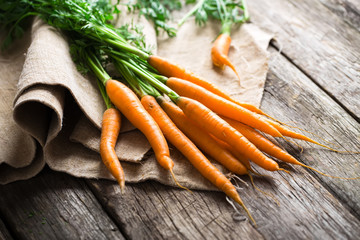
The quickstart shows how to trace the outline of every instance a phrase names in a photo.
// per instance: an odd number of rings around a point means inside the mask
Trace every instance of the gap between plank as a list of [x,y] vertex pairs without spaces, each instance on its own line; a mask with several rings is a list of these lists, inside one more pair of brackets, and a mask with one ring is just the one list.
[[[303,69],[295,63],[294,62],[291,58],[287,56],[284,52],[280,51],[279,47],[276,45],[276,41],[272,40],[271,41],[269,45],[270,46],[274,48],[288,61],[302,73],[307,77],[317,86],[323,91],[333,100],[341,107],[353,118],[359,123],[360,123],[360,119],[356,116],[350,111],[330,93],[326,90],[312,77]],[[359,220],[360,220],[360,213],[359,213],[344,201],[343,200],[331,187],[331,186],[321,179],[320,175],[317,174],[310,169],[306,168],[304,169],[311,175],[328,191],[339,201],[341,205],[345,207],[349,212],[351,214]],[[295,150],[295,148],[291,145],[293,144],[288,144],[288,146]]]
[[118,227],[119,231],[125,239],[131,239],[130,237],[122,227],[122,225],[118,223],[111,213],[110,212],[99,196],[99,194],[94,187],[90,181],[92,181],[89,179],[84,179],[85,183],[96,199],[100,205],[102,209],[107,215],[112,222]]
[[324,92],[343,109],[345,110],[345,112],[349,114],[356,122],[360,123],[360,117],[358,117],[344,105],[332,94],[328,91],[317,81],[310,75],[306,72],[306,70],[301,67],[294,62],[288,55],[279,49],[278,44],[277,46],[276,41],[272,40],[271,39],[269,46],[273,47],[286,59],[293,65],[302,73],[308,78],[318,87]]

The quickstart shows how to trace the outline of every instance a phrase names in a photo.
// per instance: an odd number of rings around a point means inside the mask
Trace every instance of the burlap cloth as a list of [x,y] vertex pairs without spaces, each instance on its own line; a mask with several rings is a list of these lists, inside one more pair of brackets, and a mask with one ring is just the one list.
[[[46,163],[53,170],[67,173],[77,177],[113,179],[104,166],[99,155],[99,144],[101,120],[105,107],[94,78],[90,76],[83,76],[77,71],[69,53],[69,47],[66,40],[61,34],[38,19],[33,19],[29,30],[22,39],[14,43],[0,58],[0,130],[0,183],[4,184],[19,180],[29,179],[39,173]],[[154,51],[159,55],[170,59],[212,82],[231,94],[234,98],[259,106],[268,68],[268,52],[266,51],[271,35],[250,24],[246,24],[232,33],[233,39],[229,55],[240,74],[243,88],[239,88],[239,83],[234,73],[228,67],[223,71],[213,67],[210,57],[210,47],[220,28],[219,24],[210,23],[204,28],[197,27],[191,19],[178,30],[177,38],[169,39],[162,35],[157,40],[151,24],[143,20],[147,40],[155,47]],[[125,120],[115,149],[125,171],[127,182],[138,182],[152,179],[167,185],[175,186],[170,174],[158,165],[151,151],[150,146],[142,133],[135,129]],[[172,158],[175,164],[174,173],[181,184],[192,189],[214,189],[188,162],[176,149],[170,145]],[[225,169],[214,162],[225,174]]]

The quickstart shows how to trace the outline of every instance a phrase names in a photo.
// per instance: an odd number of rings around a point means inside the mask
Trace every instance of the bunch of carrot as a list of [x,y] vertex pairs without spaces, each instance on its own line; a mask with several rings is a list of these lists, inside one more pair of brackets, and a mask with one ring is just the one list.
[[[231,181],[206,158],[205,153],[220,163],[231,172],[240,175],[253,173],[250,161],[269,171],[283,170],[276,161],[266,155],[267,154],[282,161],[307,167],[262,135],[261,132],[280,138],[287,136],[318,143],[289,129],[275,121],[255,106],[235,100],[215,86],[176,64],[145,51],[141,47],[130,44],[124,35],[106,22],[111,16],[99,14],[112,9],[101,0],[89,2],[77,0],[71,1],[43,0],[25,1],[19,0],[19,7],[27,7],[32,15],[37,15],[53,26],[67,31],[68,38],[72,43],[72,53],[76,55],[76,62],[96,75],[100,91],[107,107],[103,117],[100,148],[100,153],[104,163],[114,177],[119,182],[120,188],[124,190],[126,177],[114,149],[121,126],[121,113],[145,135],[151,145],[159,164],[171,174],[176,184],[184,188],[176,179],[173,170],[175,164],[171,158],[167,140],[176,147],[202,175],[223,192],[244,208],[251,220],[255,222]],[[111,62],[120,74],[121,78],[113,79],[107,72],[104,66]]]
[[[220,163],[231,172],[238,175],[249,174],[253,172],[250,161],[266,170],[271,171],[285,170],[279,167],[278,163],[267,155],[281,161],[308,167],[298,161],[292,156],[264,136],[261,132],[277,137],[288,136],[317,143],[303,135],[296,133],[271,119],[259,109],[252,105],[236,101],[213,85],[181,67],[159,56],[151,55],[144,61],[136,55],[125,54],[113,49],[102,49],[121,75],[121,79],[115,80],[108,75],[94,52],[99,52],[95,46],[83,49],[84,60],[102,83],[105,91],[103,91],[104,99],[108,96],[117,109],[147,137],[154,151],[158,163],[164,168],[170,172],[176,184],[180,187],[185,188],[178,183],[173,172],[174,163],[171,159],[167,141],[177,148],[201,174],[227,195],[243,207],[250,217],[254,221],[231,182],[208,160],[205,154],[211,157]],[[109,109],[104,114],[101,143],[101,153],[103,161],[115,178],[119,181],[122,190],[124,186],[125,177],[118,160],[113,150],[115,138],[119,131],[117,125],[113,121],[120,123],[119,118],[107,114]],[[114,115],[118,115],[114,109],[110,108]]]

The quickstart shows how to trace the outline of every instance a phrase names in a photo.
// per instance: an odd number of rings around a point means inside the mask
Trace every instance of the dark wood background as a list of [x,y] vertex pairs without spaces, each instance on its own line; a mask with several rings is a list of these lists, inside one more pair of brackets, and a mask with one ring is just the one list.
[[[29,180],[0,186],[0,239],[278,239],[360,239],[360,180],[347,180],[330,178],[304,168],[286,165],[281,166],[291,171],[291,175],[282,172],[271,174],[272,178],[255,178],[255,185],[272,194],[277,200],[264,195],[251,187],[242,186],[241,196],[257,222],[257,228],[246,221],[237,218],[232,207],[226,202],[224,194],[218,192],[196,191],[192,194],[182,190],[171,188],[152,181],[136,184],[128,184],[126,193],[121,195],[115,182],[103,180],[87,180],[75,178],[46,168],[37,176]],[[356,0],[248,0],[252,22],[275,33],[275,37],[269,48],[271,53],[270,66],[261,108],[271,115],[285,122],[295,121],[297,126],[310,130],[341,149],[360,150],[360,2]],[[304,148],[303,153],[296,144],[281,142],[287,150],[301,161],[331,175],[342,176],[360,176],[359,154],[343,154],[332,152],[315,145],[297,141]],[[247,177],[241,179],[250,182]]]

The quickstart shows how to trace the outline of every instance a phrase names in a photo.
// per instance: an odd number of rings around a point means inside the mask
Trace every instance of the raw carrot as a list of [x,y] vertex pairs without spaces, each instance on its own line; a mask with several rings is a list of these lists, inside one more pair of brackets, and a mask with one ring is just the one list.
[[245,157],[238,151],[232,146],[225,142],[221,140],[210,134],[209,134],[220,146],[227,150],[241,162],[248,170],[252,170],[251,167],[251,165],[248,159]]
[[152,117],[149,115],[142,105],[140,101],[133,91],[125,85],[120,82],[115,80],[109,79],[106,83],[106,91],[109,97],[113,103],[128,120],[145,135],[154,151],[157,160],[162,167],[172,172],[174,164],[170,157],[168,146],[166,141],[159,127]]
[[[197,170],[207,179],[218,188],[235,201],[242,206],[247,213],[250,219],[256,224],[255,221],[241,199],[235,188],[231,182],[215,167],[211,163],[196,147],[186,136],[181,133],[174,124],[170,119],[163,119],[166,115],[158,105],[155,99],[150,97],[145,97],[147,98],[142,98],[142,102],[145,106],[145,108],[151,112],[154,116],[156,115],[155,119],[160,119],[159,123],[168,138],[188,159]],[[162,103],[166,101],[160,98]],[[170,122],[172,126],[167,126]],[[177,129],[175,132],[174,129]]]
[[121,123],[121,114],[117,109],[113,108],[109,108],[104,112],[102,122],[101,136],[100,145],[100,154],[103,162],[112,175],[118,182],[120,186],[121,191],[123,191],[125,186],[125,178],[124,174],[123,169],[115,152],[114,148],[120,131]]
[[223,91],[218,88],[213,84],[203,79],[192,72],[174,63],[169,60],[155,55],[151,55],[148,60],[149,64],[159,71],[159,73],[167,77],[174,77],[182,79],[193,83],[204,88],[209,91],[234,103],[235,103],[249,110],[262,115],[269,116],[265,112],[253,105],[248,103],[238,101],[234,99]]
[[[161,108],[154,97],[149,95],[146,95],[141,98],[141,103],[144,107],[147,112],[151,115],[156,122],[160,128],[166,139],[167,139],[191,162],[195,161],[198,159],[206,158],[197,148],[175,125],[171,120]],[[174,180],[178,186],[187,190],[190,191],[188,188],[184,187],[178,183],[174,175],[173,176]]]
[[230,34],[226,33],[221,33],[216,39],[211,49],[211,55],[212,61],[214,65],[221,68],[223,70],[225,66],[229,66],[235,73],[239,80],[240,82],[240,77],[235,67],[230,60],[228,56],[228,52],[230,47],[231,42],[231,38]]
[[241,175],[248,174],[247,168],[232,155],[230,151],[222,147],[207,133],[200,128],[199,128],[188,118],[184,114],[180,108],[173,103],[166,100],[162,98],[157,98],[161,106],[178,128],[189,138],[203,151],[220,163],[226,168],[230,171],[236,174]]
[[151,55],[148,59],[148,63],[156,69],[161,74],[167,77],[174,77],[183,79],[203,87],[214,93],[227,99],[231,98],[230,97],[219,89],[216,86],[209,82],[197,76],[192,72],[174,63],[173,63],[169,60],[155,55]]
[[225,121],[209,109],[197,101],[189,98],[183,97],[179,97],[176,103],[183,111],[185,115],[194,121],[206,131],[212,134],[216,137],[234,147],[239,151],[246,157],[261,167],[267,170],[271,171],[284,170],[279,168],[278,164],[274,161],[266,156],[250,142],[242,135],[232,127]]
[[300,164],[298,165],[302,164],[295,159],[295,158],[285,151],[276,145],[264,136],[258,132],[254,129],[237,121],[225,117],[221,117],[251,142],[260,150],[282,161],[295,164]]
[[172,89],[180,95],[197,100],[216,113],[230,118],[241,122],[273,136],[282,137],[281,133],[274,127],[266,121],[261,116],[250,111],[213,93],[201,87],[194,84],[181,79],[172,77],[166,81],[166,85]]

